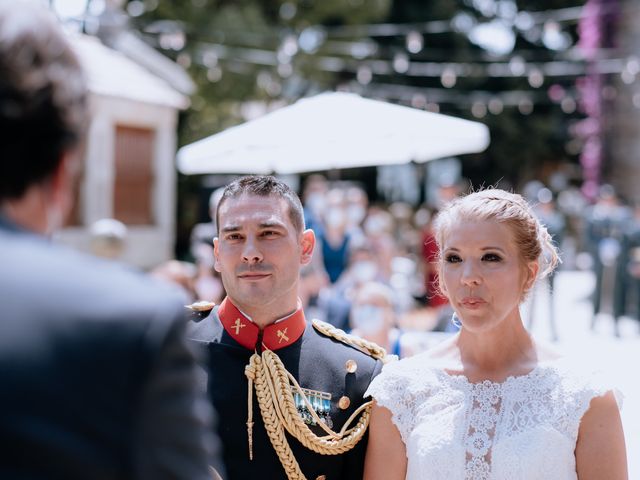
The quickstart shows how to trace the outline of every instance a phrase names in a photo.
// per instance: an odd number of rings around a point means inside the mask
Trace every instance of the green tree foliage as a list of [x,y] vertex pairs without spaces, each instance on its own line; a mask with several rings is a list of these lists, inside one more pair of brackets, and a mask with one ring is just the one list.
[[[158,44],[158,28],[163,26],[186,33],[185,48],[179,52],[165,49],[164,53],[173,57],[187,68],[198,88],[192,99],[192,107],[183,114],[179,136],[179,144],[186,144],[242,122],[240,104],[251,100],[269,102],[282,97],[293,99],[302,93],[300,89],[327,89],[335,83],[336,74],[306,69],[303,58],[296,67],[296,72],[285,76],[278,73],[276,53],[288,35],[297,35],[311,25],[354,25],[384,20],[389,8],[389,0],[288,0],[177,0],[170,2],[159,1],[134,21],[151,42]],[[311,77],[301,79],[301,72]],[[235,51],[239,59],[234,60]],[[166,20],[172,21],[167,27]],[[224,49],[224,59],[220,53]]]
[[[499,114],[488,113],[480,118],[473,117],[468,102],[440,104],[440,112],[481,121],[489,126],[491,133],[491,144],[487,151],[479,155],[466,156],[463,160],[463,172],[476,184],[493,184],[501,181],[516,188],[532,178],[541,178],[549,168],[564,162],[577,163],[576,155],[567,152],[566,145],[570,138],[568,130],[572,119],[559,106],[548,98],[547,91],[551,84],[559,84],[570,93],[574,88],[575,76],[546,78],[540,87],[531,87],[525,74],[520,78],[470,77],[459,77],[453,89],[471,99],[476,91],[499,95],[508,92],[523,92],[532,98],[533,111],[529,114],[522,114],[517,108],[505,106]],[[585,0],[518,0],[514,2],[503,2],[488,0],[434,0],[429,2],[411,1],[395,1],[391,9],[388,21],[400,23],[451,19],[463,12],[478,22],[489,22],[499,17],[496,12],[507,3],[516,4],[518,12],[549,12],[550,22],[558,10],[583,6]],[[533,64],[568,59],[565,50],[555,51],[543,46],[539,35],[526,36],[518,32],[513,51],[502,55],[493,55],[473,44],[463,32],[447,32],[425,36],[425,48],[417,54],[411,56],[411,60],[424,61],[477,62],[507,62],[515,56],[521,57],[525,62]],[[439,78],[413,78],[403,83],[416,87],[441,87]],[[577,22],[562,23],[563,31],[570,34],[573,46],[577,40]],[[385,39],[389,48],[401,49],[403,38]],[[533,28],[541,33],[545,25],[539,24]],[[489,98],[483,98],[485,106]]]
[[[158,41],[158,26],[167,21],[186,35],[185,48],[178,51],[164,49],[186,67],[197,85],[190,109],[182,115],[179,144],[186,144],[244,121],[241,104],[248,101],[269,102],[294,100],[301,96],[346,85],[366,96],[385,98],[386,94],[379,86],[407,87],[415,92],[444,89],[440,77],[418,77],[390,71],[386,74],[376,72],[370,82],[357,83],[356,72],[362,63],[354,47],[374,45],[374,49],[361,55],[367,61],[380,61],[390,64],[399,51],[413,62],[453,62],[486,65],[520,57],[527,65],[569,59],[566,49],[551,50],[540,41],[544,21],[536,24],[527,35],[513,27],[516,36],[513,51],[501,54],[493,54],[469,41],[468,32],[445,27],[440,33],[424,33],[424,49],[408,54],[405,34],[380,36],[356,29],[335,35],[336,27],[384,23],[402,25],[441,21],[445,26],[462,14],[476,24],[505,19],[504,13],[551,12],[583,5],[584,0],[207,0],[176,0],[171,2],[145,1],[148,10],[134,21],[151,42]],[[503,178],[515,187],[534,176],[540,176],[543,168],[557,163],[577,160],[564,148],[569,140],[567,114],[546,95],[551,83],[559,84],[572,95],[575,76],[544,78],[541,86],[531,86],[527,77],[503,78],[486,75],[459,75],[450,91],[458,100],[437,101],[441,112],[483,121],[491,128],[492,144],[486,153],[464,158],[465,173],[475,182],[494,183]],[[513,104],[485,115],[471,115],[471,107],[478,97],[481,91],[479,110],[486,110],[492,95],[502,96],[507,92],[522,92],[532,101],[533,110],[524,114]],[[562,31],[570,36],[572,45],[577,41],[576,21],[561,23]],[[300,42],[303,32],[318,36],[316,47],[304,50]],[[287,38],[299,40],[288,46],[295,49],[287,61]],[[322,56],[336,62],[328,67],[319,61]],[[397,95],[389,95],[389,101],[403,100]]]

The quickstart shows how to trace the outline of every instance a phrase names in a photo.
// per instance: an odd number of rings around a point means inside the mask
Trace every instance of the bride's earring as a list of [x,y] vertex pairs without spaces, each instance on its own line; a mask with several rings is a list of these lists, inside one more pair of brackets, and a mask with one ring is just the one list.
[[459,329],[463,326],[462,325],[459,318],[455,312],[454,312],[451,319],[451,323],[456,327]]

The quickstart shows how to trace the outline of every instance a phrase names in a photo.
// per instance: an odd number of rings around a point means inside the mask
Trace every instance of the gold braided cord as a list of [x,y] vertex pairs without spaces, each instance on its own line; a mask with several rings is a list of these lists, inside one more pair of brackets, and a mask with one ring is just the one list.
[[313,327],[321,333],[337,340],[343,343],[350,345],[368,355],[380,360],[385,361],[389,359],[387,356],[386,350],[375,343],[361,338],[354,335],[350,335],[328,323],[315,319],[312,322]]
[[285,435],[284,429],[278,418],[272,397],[267,386],[266,371],[262,367],[261,356],[255,353],[250,360],[250,364],[245,367],[245,373],[249,380],[255,385],[256,395],[261,412],[265,429],[274,448],[287,475],[290,480],[306,480],[292,452]]
[[[287,441],[285,434],[285,430],[307,448],[317,453],[325,455],[337,455],[351,450],[363,437],[368,427],[372,402],[368,402],[359,407],[350,417],[339,432],[334,432],[322,422],[296,380],[285,368],[278,356],[270,350],[266,350],[261,354],[253,354],[245,370],[250,389],[255,387],[256,396],[267,433],[289,479],[303,480],[304,477]],[[296,407],[291,387],[291,385],[303,400],[308,410],[316,422],[328,434],[324,436],[317,436],[301,418]],[[349,428],[359,414],[360,418],[354,426]],[[248,423],[253,420],[250,416]],[[252,415],[250,406],[249,414]]]
[[[263,356],[263,361],[269,372],[268,379],[273,380],[274,386],[271,395],[277,395],[275,403],[279,410],[279,415],[286,430],[308,448],[323,455],[334,455],[346,452],[353,448],[366,432],[370,413],[370,401],[361,407],[362,414],[359,421],[353,428],[348,428],[359,411],[355,412],[349,419],[338,433],[334,432],[322,422],[294,378],[287,372],[278,356],[270,351],[264,351]],[[308,410],[317,423],[328,435],[321,437],[317,436],[299,416],[290,387],[290,379],[298,393],[303,398]]]

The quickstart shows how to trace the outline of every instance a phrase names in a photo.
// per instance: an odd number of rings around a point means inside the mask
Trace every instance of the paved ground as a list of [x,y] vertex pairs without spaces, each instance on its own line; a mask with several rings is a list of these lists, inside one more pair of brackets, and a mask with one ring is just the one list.
[[[621,338],[616,338],[613,334],[613,324],[610,314],[600,314],[597,319],[594,331],[591,330],[591,304],[588,298],[595,281],[593,275],[587,272],[571,272],[557,273],[554,303],[559,340],[556,347],[575,358],[582,359],[585,365],[596,367],[605,372],[613,385],[617,386],[624,396],[622,415],[625,432],[629,465],[629,479],[634,480],[640,479],[640,376],[637,372],[640,367],[640,335],[638,322],[629,318],[624,318],[620,324]],[[533,296],[534,308],[532,331],[537,338],[547,340],[551,338],[549,324],[549,293],[540,287]],[[524,307],[523,318],[528,318],[529,306]]]

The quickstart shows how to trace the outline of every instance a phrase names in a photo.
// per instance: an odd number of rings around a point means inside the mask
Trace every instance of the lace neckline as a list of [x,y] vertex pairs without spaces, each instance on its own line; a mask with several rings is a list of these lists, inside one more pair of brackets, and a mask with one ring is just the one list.
[[543,370],[547,362],[539,362],[528,372],[521,375],[511,375],[499,382],[486,379],[478,382],[471,382],[464,374],[452,374],[443,369],[439,369],[440,375],[444,375],[444,381],[452,381],[454,388],[460,388],[465,392],[466,402],[467,422],[464,439],[465,452],[465,480],[490,480],[492,468],[492,456],[494,443],[499,435],[499,426],[504,415],[505,401],[509,402],[510,392],[515,382],[532,382],[544,375]]
[[538,362],[529,372],[519,375],[510,375],[499,381],[494,381],[487,379],[474,382],[470,381],[467,376],[461,373],[459,374],[450,373],[444,368],[439,367],[435,369],[439,374],[451,381],[473,387],[483,386],[488,387],[503,387],[515,381],[520,381],[530,379],[536,377],[542,371],[558,360],[548,360]]

